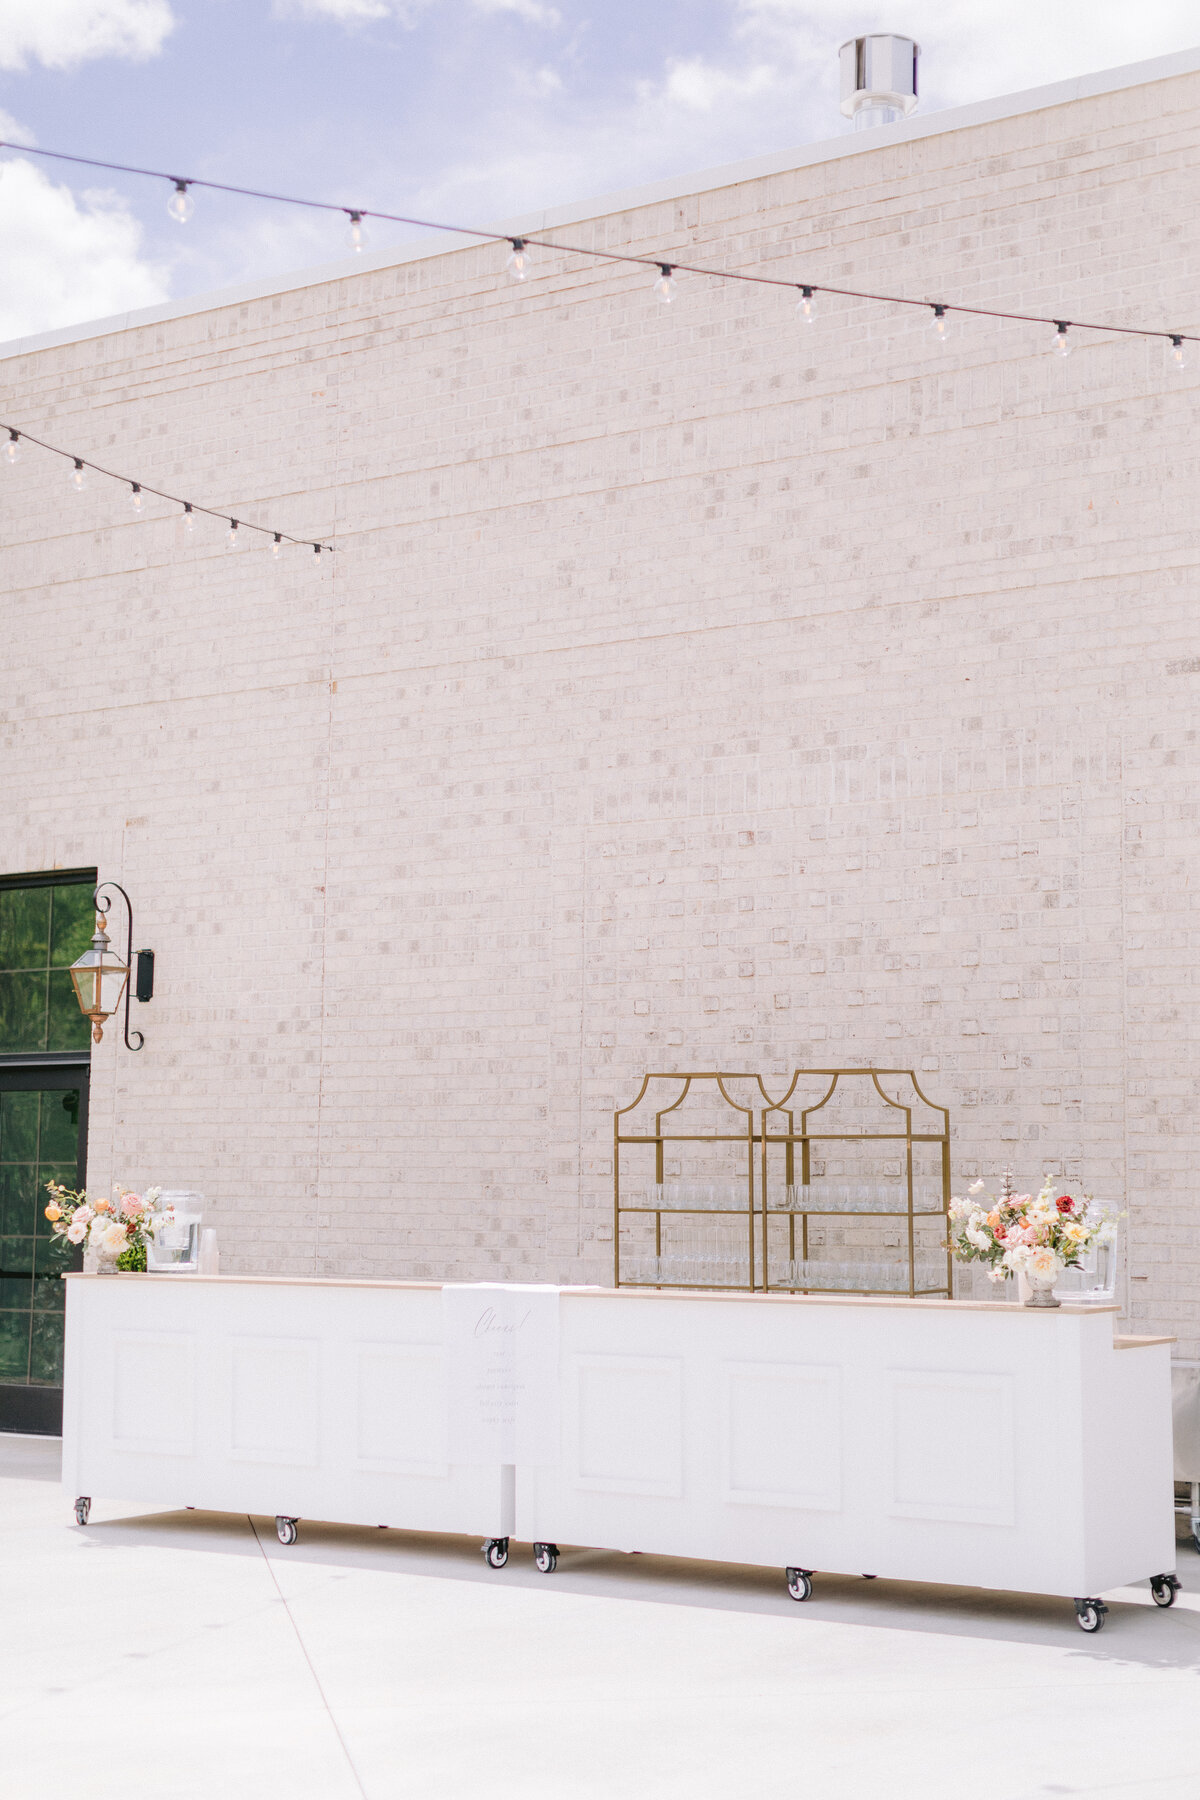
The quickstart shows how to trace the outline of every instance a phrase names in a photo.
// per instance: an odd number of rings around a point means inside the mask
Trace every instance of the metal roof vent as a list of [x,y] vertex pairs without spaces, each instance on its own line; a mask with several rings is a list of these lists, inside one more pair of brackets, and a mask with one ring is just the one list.
[[856,130],[898,122],[913,112],[918,104],[918,79],[919,45],[908,37],[880,33],[849,40],[840,47],[841,93],[841,112],[852,120]]

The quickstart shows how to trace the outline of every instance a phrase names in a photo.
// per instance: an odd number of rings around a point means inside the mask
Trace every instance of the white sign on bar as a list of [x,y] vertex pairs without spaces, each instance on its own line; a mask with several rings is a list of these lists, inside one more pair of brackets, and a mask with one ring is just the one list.
[[559,1358],[559,1288],[553,1285],[451,1284],[442,1289],[443,1327],[445,1351],[448,1452],[451,1463],[550,1464],[559,1454],[558,1362]]

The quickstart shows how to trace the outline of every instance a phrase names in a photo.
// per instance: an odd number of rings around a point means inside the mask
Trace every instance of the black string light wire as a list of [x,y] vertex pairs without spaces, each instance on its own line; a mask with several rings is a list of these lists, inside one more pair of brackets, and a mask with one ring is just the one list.
[[182,520],[185,530],[190,533],[195,514],[201,514],[220,521],[227,526],[229,546],[236,548],[242,541],[241,532],[254,532],[271,539],[273,555],[278,558],[284,543],[310,548],[319,557],[323,552],[331,554],[336,546],[320,540],[308,540],[242,519],[234,518],[224,512],[192,502],[111,470],[46,442],[4,422],[0,422],[0,438],[7,431],[7,440],[2,446],[7,462],[17,462],[21,443],[26,442],[72,463],[71,482],[76,491],[82,491],[86,484],[86,472],[90,471],[129,488],[132,509],[136,515],[142,515],[144,495],[152,495],[182,508]]
[[361,251],[366,241],[361,222],[368,218],[511,246],[507,267],[512,278],[523,282],[530,272],[529,248],[651,268],[658,272],[653,288],[659,299],[669,302],[675,294],[674,274],[681,273],[800,291],[800,315],[811,322],[814,296],[818,293],[894,306],[933,309],[936,328],[943,328],[947,313],[1054,327],[1053,349],[1066,356],[1071,350],[1068,330],[1109,333],[1163,340],[1170,348],[1173,367],[1183,368],[1182,347],[1185,342],[1200,342],[1200,336],[1165,329],[1077,320],[1063,321],[1054,317],[810,283],[802,284],[776,276],[665,261],[659,256],[642,256],[458,225],[276,193],[106,161],[0,140],[0,149],[170,183],[167,212],[182,224],[193,214],[192,188],[344,215],[350,224],[350,244]]

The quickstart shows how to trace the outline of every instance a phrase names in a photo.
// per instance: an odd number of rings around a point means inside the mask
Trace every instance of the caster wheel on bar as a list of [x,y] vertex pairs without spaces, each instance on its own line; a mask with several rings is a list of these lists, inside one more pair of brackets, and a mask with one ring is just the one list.
[[1093,1598],[1085,1598],[1074,1601],[1077,1623],[1080,1629],[1088,1633],[1095,1633],[1102,1629],[1108,1608],[1101,1600]]
[[293,1545],[297,1541],[298,1531],[298,1519],[282,1516],[276,1516],[275,1524],[278,1539],[281,1544],[287,1546]]
[[550,1573],[556,1569],[559,1554],[557,1546],[552,1544],[536,1544],[534,1548],[534,1557],[535,1565],[539,1572]]
[[790,1597],[797,1602],[807,1601],[812,1595],[812,1571],[789,1567],[786,1571],[787,1585]]
[[1173,1605],[1180,1586],[1178,1579],[1174,1574],[1161,1574],[1151,1578],[1150,1584],[1153,1600],[1157,1606],[1165,1608]]
[[90,1514],[91,1498],[87,1496],[81,1496],[76,1499],[74,1509],[77,1522],[79,1526],[87,1526]]
[[483,1553],[488,1566],[494,1569],[501,1569],[507,1564],[509,1553],[509,1538],[500,1538],[486,1540],[482,1547]]

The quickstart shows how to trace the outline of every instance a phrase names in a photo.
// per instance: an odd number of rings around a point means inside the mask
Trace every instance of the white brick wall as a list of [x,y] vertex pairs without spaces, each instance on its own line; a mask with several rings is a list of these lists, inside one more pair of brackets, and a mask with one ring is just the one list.
[[[168,519],[135,520],[119,490],[70,497],[62,469],[31,450],[5,475],[5,659],[0,701],[5,871],[95,864],[130,888],[159,971],[139,1057],[106,1040],[96,1053],[90,1172],[201,1186],[235,1268],[606,1279],[612,1106],[631,1100],[645,1066],[788,1070],[800,1063],[911,1063],[952,1111],[956,1175],[1050,1168],[1130,1208],[1134,1318],[1200,1349],[1200,1209],[1193,1172],[1196,901],[1190,878],[1198,797],[1195,418],[1200,355],[1180,378],[1157,345],[1083,339],[1067,362],[1047,354],[1043,328],[954,320],[942,351],[925,316],[823,296],[816,326],[797,324],[790,295],[681,276],[677,306],[656,306],[647,273],[542,254],[526,289],[508,285],[497,249],[463,249],[8,359],[2,416],[109,465],[287,530],[337,535],[337,559],[227,552],[215,525],[182,548]],[[1184,75],[623,211],[571,229],[580,242],[1019,310],[1200,330],[1192,200],[1200,157],[1200,75]]]

